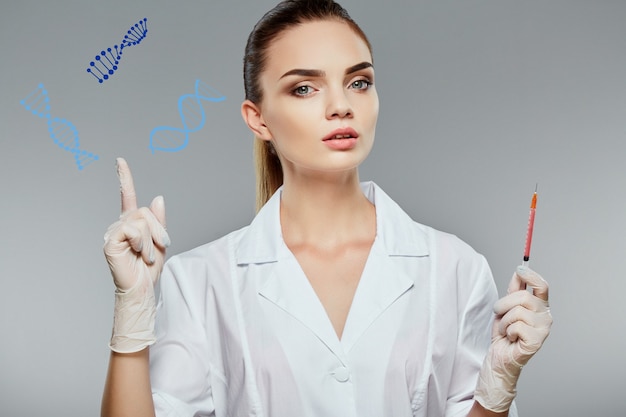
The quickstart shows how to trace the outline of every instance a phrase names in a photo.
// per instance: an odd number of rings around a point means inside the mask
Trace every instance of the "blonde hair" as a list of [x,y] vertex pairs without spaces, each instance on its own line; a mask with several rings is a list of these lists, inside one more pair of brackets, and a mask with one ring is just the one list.
[[254,142],[254,159],[256,179],[256,211],[258,212],[263,206],[283,183],[283,173],[281,163],[271,142],[255,137]]

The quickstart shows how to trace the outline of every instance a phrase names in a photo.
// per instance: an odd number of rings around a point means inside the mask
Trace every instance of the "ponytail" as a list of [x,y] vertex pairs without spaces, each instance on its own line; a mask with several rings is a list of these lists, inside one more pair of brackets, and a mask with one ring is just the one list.
[[283,173],[281,163],[271,142],[257,138],[254,139],[254,156],[256,179],[256,210],[259,211],[263,206],[283,183]]

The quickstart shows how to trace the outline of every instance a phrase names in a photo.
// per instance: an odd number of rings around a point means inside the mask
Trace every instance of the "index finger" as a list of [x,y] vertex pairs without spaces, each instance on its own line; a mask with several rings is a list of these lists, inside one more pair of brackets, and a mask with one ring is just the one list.
[[117,172],[120,183],[121,201],[121,208],[122,214],[128,211],[137,209],[137,200],[132,175],[129,167],[125,159],[120,157],[121,158],[117,158]]
[[509,286],[509,293],[515,291],[528,287],[532,288],[533,295],[545,301],[548,301],[549,295],[549,288],[547,282],[536,272],[525,266],[518,266],[518,267]]

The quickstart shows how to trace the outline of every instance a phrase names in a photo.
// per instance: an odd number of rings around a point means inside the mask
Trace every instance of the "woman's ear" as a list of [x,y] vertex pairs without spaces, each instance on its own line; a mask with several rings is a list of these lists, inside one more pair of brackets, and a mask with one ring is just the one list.
[[241,106],[242,117],[249,128],[257,138],[268,141],[272,139],[271,133],[265,124],[259,107],[256,104],[249,100],[245,100]]

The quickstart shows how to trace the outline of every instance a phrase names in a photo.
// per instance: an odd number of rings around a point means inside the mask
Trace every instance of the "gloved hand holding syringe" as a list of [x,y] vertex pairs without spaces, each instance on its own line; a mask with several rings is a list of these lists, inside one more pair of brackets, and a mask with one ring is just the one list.
[[474,397],[485,409],[500,413],[508,411],[516,395],[516,387],[522,368],[539,349],[549,334],[552,322],[548,299],[548,285],[539,274],[528,267],[534,224],[537,196],[537,185],[531,201],[527,232],[522,265],[518,266],[508,286],[507,295],[498,300],[494,307],[495,317],[492,334],[492,342],[479,374],[479,378]]

